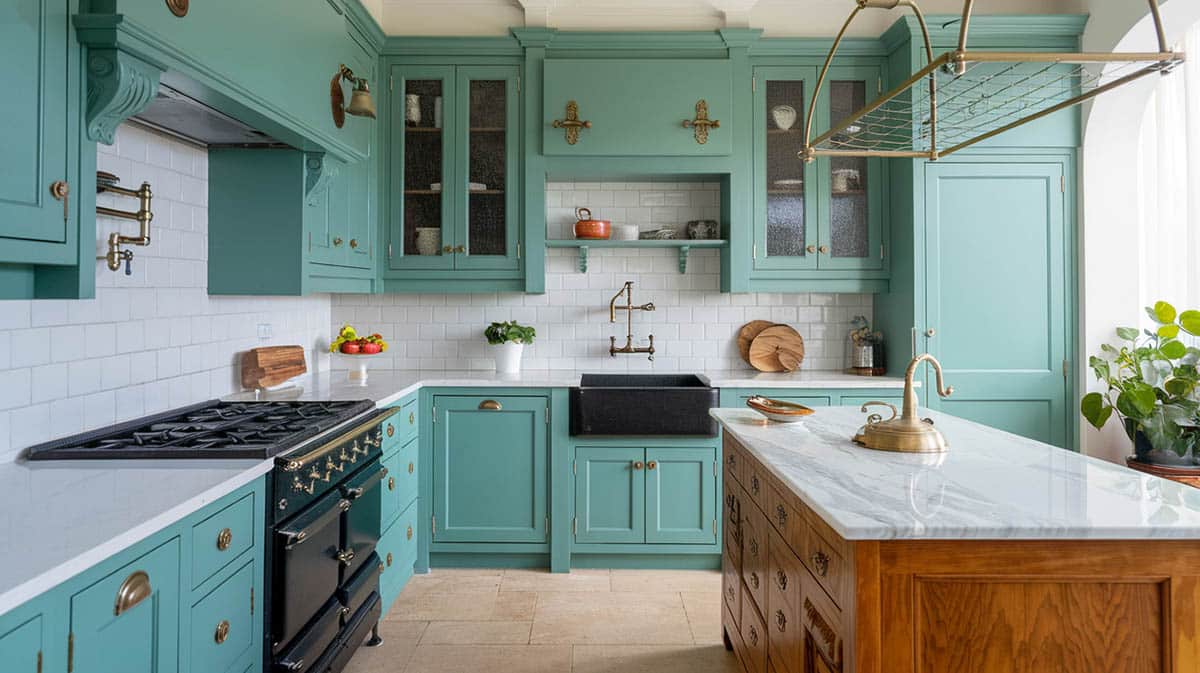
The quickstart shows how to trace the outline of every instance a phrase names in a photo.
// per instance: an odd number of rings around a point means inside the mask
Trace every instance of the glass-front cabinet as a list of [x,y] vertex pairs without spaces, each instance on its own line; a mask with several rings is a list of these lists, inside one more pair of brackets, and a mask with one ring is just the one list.
[[421,279],[437,279],[427,271],[479,271],[477,278],[503,278],[519,271],[519,125],[518,68],[514,66],[394,66],[392,70],[391,147],[388,269],[396,271],[422,271]]
[[[762,66],[754,68],[754,151],[755,169],[753,277],[776,279],[853,278],[862,274],[836,273],[884,270],[883,223],[883,166],[880,159],[822,157],[809,165],[797,156],[803,148],[807,118],[819,71],[815,66]],[[831,121],[844,119],[874,97],[880,84],[880,69],[874,66],[833,66],[820,95],[812,130],[815,137],[830,127]],[[785,272],[815,272],[792,275]]]

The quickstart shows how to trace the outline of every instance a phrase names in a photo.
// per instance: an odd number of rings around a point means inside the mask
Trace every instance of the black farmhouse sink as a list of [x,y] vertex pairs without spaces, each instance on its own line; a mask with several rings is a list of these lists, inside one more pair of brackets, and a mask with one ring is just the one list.
[[630,374],[583,374],[580,387],[570,388],[570,434],[576,436],[717,436],[718,424],[708,416],[709,409],[719,406],[719,389],[711,387],[702,377],[694,375]]

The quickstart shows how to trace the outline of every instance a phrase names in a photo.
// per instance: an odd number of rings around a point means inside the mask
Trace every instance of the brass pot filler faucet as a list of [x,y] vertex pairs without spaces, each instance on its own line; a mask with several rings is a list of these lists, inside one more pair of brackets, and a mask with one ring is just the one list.
[[108,251],[106,255],[97,259],[105,259],[110,270],[117,271],[124,261],[125,275],[131,275],[131,262],[134,255],[131,249],[122,249],[122,245],[148,246],[150,242],[150,223],[153,218],[151,185],[144,181],[139,189],[133,190],[118,186],[119,179],[111,173],[97,171],[97,194],[106,192],[139,199],[138,211],[124,211],[97,205],[96,210],[99,215],[135,221],[140,225],[139,236],[134,237],[122,235],[118,232],[111,233],[108,238]]
[[[610,300],[610,323],[615,323],[617,309],[628,311],[628,331],[626,345],[620,349],[616,347],[616,336],[610,336],[610,356],[614,357],[619,353],[629,354],[638,353],[647,353],[649,361],[653,361],[655,351],[653,334],[649,335],[649,346],[645,348],[633,347],[633,330],[632,326],[633,312],[637,310],[654,311],[655,307],[652,302],[637,306],[633,305],[632,298],[633,281],[626,281],[622,289]],[[624,293],[627,301],[625,306],[616,307],[616,302]]]

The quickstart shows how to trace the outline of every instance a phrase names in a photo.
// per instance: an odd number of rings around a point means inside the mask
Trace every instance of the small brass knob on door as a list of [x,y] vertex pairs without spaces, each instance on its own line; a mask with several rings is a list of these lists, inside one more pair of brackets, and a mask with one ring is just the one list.
[[394,477],[388,477],[387,487],[389,491],[394,491],[395,487],[395,481]]
[[357,240],[352,238],[349,243],[351,248],[355,250],[358,246]]
[[455,252],[453,246],[447,245],[443,247],[443,253],[448,254]]
[[807,246],[806,250],[808,254],[816,254],[818,250],[816,245],[810,245],[808,246]]
[[231,545],[232,539],[232,532],[230,528],[225,528],[219,532],[217,539],[216,546],[219,551],[227,551]]
[[393,560],[393,555],[389,552],[386,556],[386,563],[389,568],[392,564]]
[[460,244],[453,249],[457,253],[465,253],[466,251],[465,245]]
[[[392,437],[394,435],[395,429],[393,425],[389,423],[386,428],[386,433],[388,437]],[[411,419],[411,414],[410,417]]]
[[332,242],[335,247],[338,247],[342,245],[343,241],[343,239],[339,237],[335,237]]
[[829,246],[823,245],[818,248],[818,251],[822,254],[829,254],[830,250]]
[[217,625],[213,640],[218,644],[222,644],[227,640],[230,630],[230,624],[227,620],[223,620]]
[[646,466],[648,470],[652,470],[656,469],[657,466],[657,462],[652,460],[652,461],[647,462]]
[[631,464],[634,470],[639,470],[643,469],[644,465],[645,464],[641,461],[635,461]]
[[411,540],[412,538],[413,532],[412,527],[411,525],[407,527],[406,534],[406,539]]

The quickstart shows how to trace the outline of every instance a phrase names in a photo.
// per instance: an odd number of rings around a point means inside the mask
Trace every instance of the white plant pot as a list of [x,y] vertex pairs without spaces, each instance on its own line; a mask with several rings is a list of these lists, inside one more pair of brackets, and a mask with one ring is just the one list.
[[502,344],[492,346],[495,353],[495,359],[496,369],[498,373],[520,373],[521,359],[524,347],[524,344],[510,342],[506,342]]

